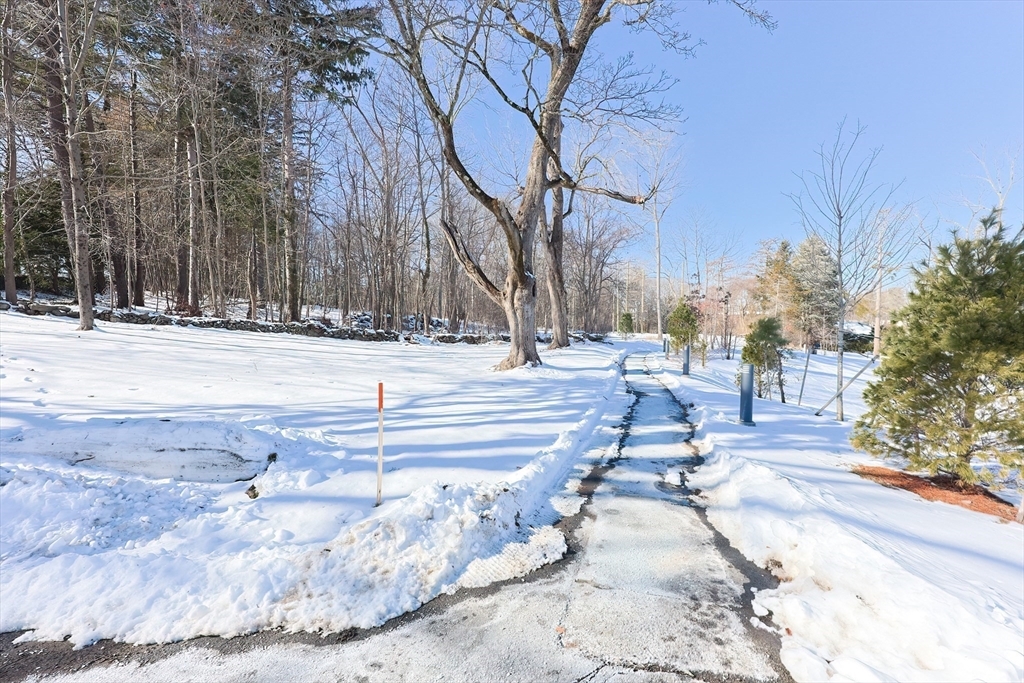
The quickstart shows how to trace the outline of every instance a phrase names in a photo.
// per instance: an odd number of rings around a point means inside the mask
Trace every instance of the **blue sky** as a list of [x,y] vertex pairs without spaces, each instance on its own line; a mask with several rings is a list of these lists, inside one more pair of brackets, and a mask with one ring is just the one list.
[[[757,7],[770,11],[779,24],[773,34],[749,24],[739,11],[726,4],[686,3],[679,25],[704,43],[689,60],[661,50],[654,37],[613,32],[599,47],[611,55],[610,45],[633,51],[637,63],[655,64],[679,80],[668,98],[684,108],[681,181],[685,188],[665,218],[668,225],[684,220],[693,207],[703,207],[721,230],[740,234],[743,252],[753,252],[758,240],[774,237],[803,238],[797,214],[786,194],[801,189],[796,173],[814,167],[816,146],[833,138],[840,119],[867,126],[862,148],[883,147],[874,178],[880,182],[903,182],[901,198],[916,201],[919,216],[948,234],[948,220],[967,220],[959,198],[990,199],[977,177],[984,172],[972,152],[986,160],[994,171],[1008,168],[1008,158],[1017,158],[1020,179],[1024,138],[1024,2],[1016,1],[781,1],[762,0]],[[1018,227],[1024,219],[1024,180],[1014,187],[1005,218]]]

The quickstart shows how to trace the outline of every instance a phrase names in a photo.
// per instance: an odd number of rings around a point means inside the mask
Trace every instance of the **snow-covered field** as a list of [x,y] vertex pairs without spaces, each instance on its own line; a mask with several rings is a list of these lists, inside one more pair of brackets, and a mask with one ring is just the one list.
[[[755,399],[755,428],[737,425],[736,361],[713,360],[682,378],[676,359],[665,362],[648,341],[584,345],[543,355],[543,367],[495,374],[507,346],[376,344],[214,330],[103,324],[94,333],[77,333],[74,320],[1,314],[0,324],[0,630],[30,630],[23,638],[162,642],[204,634],[231,635],[266,628],[336,631],[379,624],[446,591],[520,575],[563,554],[565,540],[550,524],[581,503],[563,484],[599,456],[613,454],[619,421],[630,404],[617,366],[626,352],[645,352],[657,377],[689,404],[705,463],[687,482],[700,490],[711,522],[748,558],[784,579],[779,588],[759,593],[753,605],[782,635],[783,661],[797,680],[1018,681],[1024,679],[1024,526],[875,484],[848,471],[871,460],[847,445],[850,424],[812,415],[835,390],[833,356],[812,356],[802,407],[795,406],[804,356],[791,358],[787,405]],[[385,381],[386,433],[384,504],[376,509],[376,381]],[[847,392],[846,413],[851,421],[865,409],[859,397],[870,370]],[[848,354],[848,377],[868,359]]]
[[[100,324],[95,332],[79,333],[71,319],[0,314],[0,448],[0,594],[0,631],[30,629],[25,638],[69,639],[80,646],[104,637],[131,642],[162,642],[206,634],[227,636],[270,627],[333,631],[379,624],[459,585],[478,585],[528,572],[564,552],[564,538],[551,527],[562,483],[582,449],[608,447],[627,402],[617,364],[624,350],[598,344],[544,354],[545,366],[502,373],[489,371],[507,352],[507,346],[376,344],[215,330]],[[376,509],[377,381],[385,382],[385,446],[384,505]],[[245,493],[252,485],[260,495],[253,501]]]
[[[758,614],[770,613],[783,638],[782,660],[799,681],[1019,681],[1024,679],[1024,526],[939,502],[928,502],[909,492],[882,487],[848,471],[871,460],[847,444],[848,425],[835,422],[831,410],[816,418],[813,414],[834,392],[834,358],[813,356],[803,407],[755,399],[753,427],[739,425],[734,361],[714,360],[704,369],[696,362],[690,377],[683,377],[675,360],[657,361],[663,381],[684,401],[694,401],[698,443],[707,461],[689,480],[690,486],[701,489],[710,520],[745,556],[784,579],[778,589],[761,592],[753,603]],[[860,392],[869,370],[845,398],[848,419],[864,412]],[[789,399],[795,402],[804,356],[791,359]],[[868,359],[847,355],[849,377]]]

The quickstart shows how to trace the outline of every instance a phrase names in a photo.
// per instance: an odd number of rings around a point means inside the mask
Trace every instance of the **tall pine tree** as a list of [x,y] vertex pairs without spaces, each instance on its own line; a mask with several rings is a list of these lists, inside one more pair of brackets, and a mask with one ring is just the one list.
[[820,237],[810,236],[800,243],[792,260],[793,277],[796,285],[794,316],[804,343],[809,345],[835,338],[834,328],[838,319],[838,289],[837,266]]
[[1005,468],[1020,471],[1024,457],[1024,228],[1009,239],[995,211],[981,222],[978,238],[954,238],[954,243],[940,247],[932,267],[919,271],[908,305],[895,315],[887,335],[886,353],[876,374],[877,378],[863,393],[869,410],[857,423],[852,438],[854,445],[877,455],[906,457],[913,468],[951,475],[966,484],[989,478],[991,472],[971,467],[975,459],[993,459]]

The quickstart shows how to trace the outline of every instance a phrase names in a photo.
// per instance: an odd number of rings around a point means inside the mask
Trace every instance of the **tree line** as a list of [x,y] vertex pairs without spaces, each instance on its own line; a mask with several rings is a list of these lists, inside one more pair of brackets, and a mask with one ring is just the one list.
[[[459,332],[471,321],[510,331],[512,342],[507,367],[536,361],[537,316],[552,330],[553,346],[566,345],[569,326],[598,329],[615,326],[616,261],[638,229],[618,209],[649,202],[666,179],[651,175],[627,181],[615,169],[629,138],[675,122],[678,112],[660,99],[672,80],[623,59],[608,62],[590,48],[596,34],[614,22],[647,31],[677,52],[689,52],[693,44],[676,24],[674,4],[657,0],[623,4],[614,0],[419,3],[390,0],[375,7],[309,0],[172,0],[160,4],[127,0],[8,0],[3,17],[4,161],[4,273],[8,300],[15,299],[19,279],[33,291],[74,289],[83,329],[90,329],[97,296],[117,307],[156,305],[182,314],[242,315],[287,321],[333,312],[369,312],[374,327],[431,329],[431,320]],[[465,110],[480,101],[501,109],[519,129],[511,144],[514,169],[486,163]],[[732,3],[754,21],[770,28],[772,19],[744,0]]]
[[[736,338],[765,310],[779,317],[805,343],[843,348],[843,322],[872,287],[880,297],[883,280],[902,262],[907,208],[892,205],[893,188],[870,184],[876,150],[863,159],[851,156],[863,129],[840,126],[834,144],[820,147],[821,170],[805,175],[805,192],[793,197],[810,236],[794,250],[784,242],[763,247],[753,281],[737,276],[731,245],[713,242],[706,219],[698,216],[673,239],[678,277],[662,275],[661,223],[672,198],[674,164],[664,148],[637,142],[679,114],[660,99],[672,81],[625,59],[584,58],[597,33],[615,21],[646,31],[686,54],[694,44],[677,27],[673,3],[457,1],[429,4],[392,0],[373,7],[304,0],[182,0],[156,4],[114,0],[10,0],[3,11],[3,77],[5,125],[4,250],[7,297],[15,300],[18,277],[33,291],[74,289],[79,303],[106,297],[112,307],[153,306],[184,314],[234,315],[288,321],[333,314],[342,320],[358,311],[374,328],[467,331],[471,325],[510,332],[508,367],[537,362],[536,329],[548,327],[555,347],[567,345],[569,327],[600,331],[615,327],[627,311],[642,330],[662,331],[664,299],[686,302],[700,316],[702,353],[719,348],[730,358]],[[518,125],[509,166],[482,160],[479,133],[465,110],[482,102]],[[653,221],[656,252],[654,277],[622,260],[622,249],[640,237],[639,206]],[[742,1],[733,3],[754,22],[771,29],[771,17]],[[847,186],[828,185],[852,158]],[[92,305],[81,305],[81,327],[91,327]],[[633,178],[614,170],[632,162]]]

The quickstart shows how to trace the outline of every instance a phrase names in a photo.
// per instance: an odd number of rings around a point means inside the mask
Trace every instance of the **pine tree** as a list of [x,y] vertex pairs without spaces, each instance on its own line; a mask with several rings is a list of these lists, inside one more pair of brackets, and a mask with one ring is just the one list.
[[782,361],[786,352],[784,348],[787,342],[782,333],[780,319],[773,317],[757,319],[746,337],[741,356],[742,362],[753,364],[755,369],[756,390],[758,398],[763,398],[766,394],[770,396],[772,382],[777,382],[782,402],[785,402],[784,386],[785,382]]
[[797,283],[794,277],[792,261],[794,254],[790,244],[786,239],[779,242],[772,240],[762,243],[758,256],[759,266],[756,276],[757,286],[755,292],[755,301],[759,304],[761,311],[776,318],[789,317],[797,298]]
[[632,313],[628,312],[620,314],[619,329],[624,338],[628,339],[630,335],[634,333],[634,321]]
[[675,309],[669,316],[667,320],[667,330],[671,340],[671,344],[676,353],[686,344],[693,344],[699,336],[700,322],[698,315],[691,304],[685,299],[681,299]]
[[869,410],[856,424],[852,437],[854,445],[880,456],[904,456],[913,468],[951,475],[966,484],[991,478],[989,470],[976,471],[972,466],[975,459],[994,459],[1005,468],[1020,471],[1024,457],[1024,240],[1024,228],[1014,239],[1008,239],[995,211],[980,223],[980,236],[974,239],[955,237],[953,243],[939,248],[933,265],[916,273],[916,283],[907,306],[896,314],[886,336],[886,353],[876,373],[877,379],[863,393]]
[[838,318],[837,271],[835,262],[829,254],[826,245],[817,236],[810,236],[800,243],[792,260],[793,276],[796,283],[796,298],[795,313],[796,323],[807,344],[813,344],[834,337],[834,329]]

